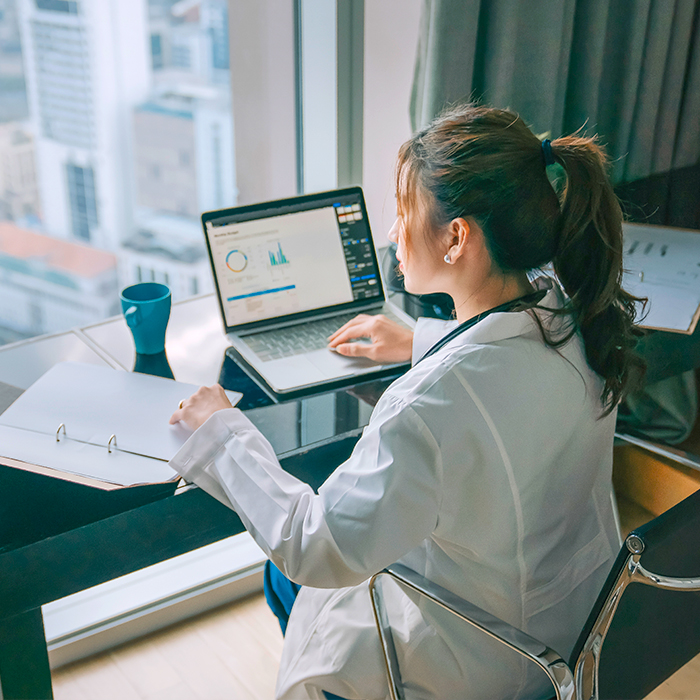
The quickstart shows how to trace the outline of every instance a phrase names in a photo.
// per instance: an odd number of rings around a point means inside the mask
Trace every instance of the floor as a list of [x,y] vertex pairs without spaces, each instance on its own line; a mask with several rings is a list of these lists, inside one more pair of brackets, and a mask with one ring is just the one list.
[[[261,594],[224,607],[123,646],[57,670],[53,673],[54,700],[272,700],[282,645],[282,637],[276,620],[270,612]],[[700,656],[693,660],[648,696],[648,700],[700,700]],[[648,520],[649,514],[633,504],[622,502],[619,509],[625,532]]]
[[54,699],[60,700],[272,700],[282,645],[282,636],[277,622],[260,594],[218,609],[96,656],[59,669],[53,673]]

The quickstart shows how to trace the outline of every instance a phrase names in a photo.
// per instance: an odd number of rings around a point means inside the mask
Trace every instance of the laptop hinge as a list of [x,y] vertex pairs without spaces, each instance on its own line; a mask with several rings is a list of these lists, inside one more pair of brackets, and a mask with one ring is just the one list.
[[359,307],[346,309],[324,313],[292,320],[281,320],[277,322],[272,322],[266,323],[264,327],[255,328],[238,331],[230,331],[228,332],[239,337],[244,337],[253,334],[264,333],[275,330],[304,323],[312,323],[316,321],[334,317],[340,315],[365,313],[374,309],[381,309],[386,303],[384,299]]

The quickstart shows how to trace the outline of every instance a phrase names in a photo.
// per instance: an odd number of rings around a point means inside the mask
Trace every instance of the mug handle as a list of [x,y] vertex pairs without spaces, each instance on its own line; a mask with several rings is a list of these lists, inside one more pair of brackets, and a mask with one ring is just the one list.
[[140,319],[138,313],[138,308],[135,306],[131,306],[124,312],[124,316],[129,327],[133,328],[138,325]]

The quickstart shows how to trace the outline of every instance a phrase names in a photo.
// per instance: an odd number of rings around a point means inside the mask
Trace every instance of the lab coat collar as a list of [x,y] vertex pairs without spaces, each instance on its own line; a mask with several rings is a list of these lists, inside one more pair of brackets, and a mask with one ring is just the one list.
[[[435,356],[439,356],[460,346],[492,343],[515,337],[536,334],[539,338],[540,331],[531,314],[526,310],[518,312],[504,312],[491,314],[444,346]],[[414,362],[437,341],[456,326],[456,321],[448,322],[441,322],[430,319],[420,319],[415,331],[413,358]],[[549,308],[561,308],[566,302],[565,295],[557,282],[548,276],[540,276],[530,282],[536,290],[546,289],[546,294],[538,306]],[[545,327],[562,326],[564,331],[567,325],[567,317],[552,318],[552,314],[542,311],[537,312]]]
[[[481,344],[497,342],[505,339],[529,334],[534,331],[539,332],[538,327],[529,311],[493,313],[467,331],[462,335],[462,343],[456,338],[457,344]],[[536,290],[547,290],[545,295],[538,305],[547,308],[561,308],[565,302],[562,290],[550,277],[538,277],[531,283]],[[539,311],[540,317],[546,327],[552,321],[550,313]]]

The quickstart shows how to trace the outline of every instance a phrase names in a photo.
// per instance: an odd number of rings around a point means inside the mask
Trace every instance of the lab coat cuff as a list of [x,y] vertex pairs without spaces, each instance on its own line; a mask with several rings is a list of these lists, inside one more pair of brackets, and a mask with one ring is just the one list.
[[456,320],[444,320],[420,317],[417,321],[414,330],[414,335],[412,349],[412,364],[415,365],[432,346],[442,337],[458,324]]
[[206,422],[195,431],[170,461],[168,465],[188,481],[198,483],[198,478],[203,475],[206,467],[212,463],[216,455],[233,435],[248,430],[256,430],[253,424],[243,414],[239,409],[233,408],[218,411],[208,418]]

